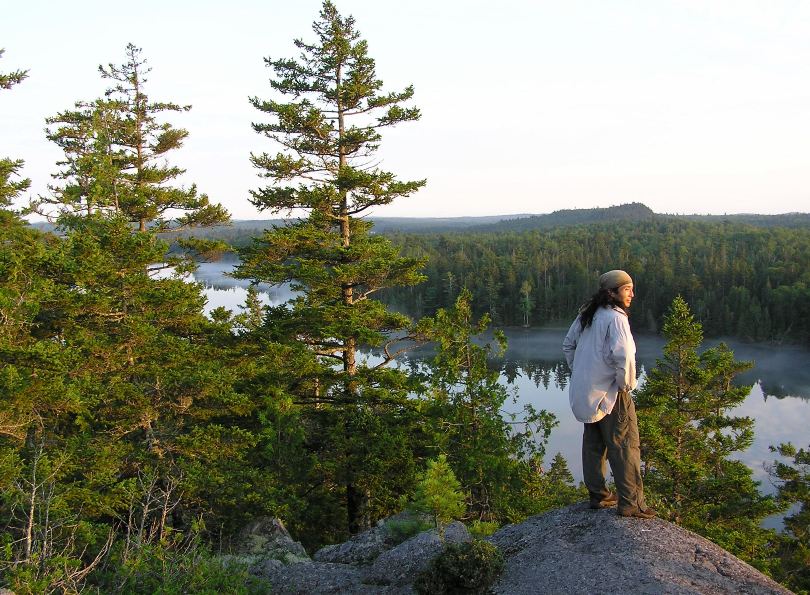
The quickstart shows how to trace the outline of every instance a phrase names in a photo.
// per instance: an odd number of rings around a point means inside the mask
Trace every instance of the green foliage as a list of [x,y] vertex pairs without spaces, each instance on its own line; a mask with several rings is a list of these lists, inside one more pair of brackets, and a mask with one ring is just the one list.
[[270,593],[269,585],[249,574],[246,565],[233,560],[225,560],[213,555],[205,545],[196,537],[186,540],[177,535],[156,544],[144,544],[124,557],[121,551],[117,551],[106,572],[100,573],[92,586],[104,592],[113,592],[149,595],[153,594],[168,595],[180,595],[190,593],[211,594],[255,594]]
[[[528,405],[519,416],[503,414],[504,405],[510,397],[509,391],[500,383],[498,371],[488,368],[487,359],[497,351],[490,343],[481,346],[472,339],[486,330],[489,320],[487,315],[476,323],[472,321],[471,294],[466,288],[460,293],[453,308],[439,310],[435,318],[421,321],[423,329],[438,342],[436,356],[430,364],[429,392],[423,407],[433,434],[433,442],[441,452],[445,453],[455,473],[468,495],[468,511],[476,519],[498,522],[513,521],[526,515],[525,489],[529,459],[534,455],[541,456],[551,430],[557,423],[553,415],[543,410],[537,412]],[[506,348],[506,341],[502,333],[496,330],[494,338],[500,351]]]
[[460,484],[449,465],[446,456],[442,454],[438,458],[428,461],[426,470],[418,483],[414,500],[414,507],[419,511],[428,513],[432,518],[442,540],[447,523],[464,516],[466,510],[465,497]]
[[[44,213],[55,207],[61,213],[92,215],[96,211],[116,214],[137,225],[141,232],[149,227],[154,231],[221,224],[228,221],[229,217],[225,209],[217,204],[211,204],[207,196],[199,193],[194,185],[188,188],[176,186],[176,180],[186,171],[166,162],[169,152],[180,148],[188,135],[186,131],[159,119],[166,112],[185,112],[191,108],[173,103],[151,101],[146,91],[148,68],[139,48],[129,43],[126,48],[126,63],[119,65],[99,66],[101,78],[113,83],[103,98],[90,102],[77,102],[74,109],[64,111],[48,119],[47,137],[64,150],[65,158],[58,163],[64,168],[53,177],[62,182],[51,187],[52,197],[40,197],[31,208]],[[191,247],[199,251],[209,250],[220,243],[196,239]],[[167,212],[181,214],[172,222],[166,221]]]
[[412,518],[396,519],[389,519],[385,524],[385,528],[391,540],[396,544],[401,543],[414,536],[429,529],[433,526],[418,515]]
[[21,169],[24,163],[22,160],[13,160],[6,158],[0,158],[0,208],[6,208],[11,206],[14,199],[24,192],[30,185],[30,179],[21,179],[14,181],[13,178],[18,178]]
[[785,527],[789,533],[782,535],[778,545],[778,567],[775,573],[777,578],[784,584],[797,593],[803,594],[810,593],[810,448],[797,449],[792,444],[786,443],[770,449],[788,461],[777,460],[770,469],[770,474],[777,484],[779,500],[786,506],[794,506],[793,511],[785,516]]
[[[0,89],[4,89],[7,90],[19,83],[27,77],[27,71],[19,70],[5,73],[0,72]],[[5,51],[4,49],[0,48],[0,57],[1,59]]]
[[751,387],[733,385],[734,376],[751,367],[750,362],[737,362],[725,344],[698,353],[703,337],[701,325],[695,321],[685,301],[677,296],[665,318],[663,329],[667,342],[664,348],[664,356],[649,373],[642,389],[636,393],[641,438],[645,488],[658,509],[672,520],[714,540],[733,553],[762,568],[772,533],[759,527],[760,520],[778,510],[772,498],[761,495],[748,467],[731,458],[732,453],[746,449],[752,443],[754,421],[749,418],[729,416],[728,411],[743,402]]
[[[297,385],[296,402],[300,404],[314,473],[305,483],[317,482],[324,490],[308,490],[310,504],[334,509],[335,502],[321,501],[316,495],[342,498],[349,532],[368,527],[374,518],[392,513],[401,494],[412,487],[415,473],[412,438],[417,420],[404,374],[383,368],[394,359],[392,335],[403,339],[412,323],[406,316],[387,310],[375,297],[381,289],[420,283],[422,260],[401,257],[386,238],[371,233],[371,225],[360,217],[366,210],[418,191],[425,181],[401,182],[391,173],[369,165],[381,141],[381,129],[419,118],[419,109],[403,106],[414,95],[411,87],[401,92],[381,93],[382,84],[351,17],[342,17],[331,2],[325,1],[313,27],[314,42],[294,41],[301,54],[299,59],[265,59],[272,71],[273,100],[251,99],[253,106],[271,119],[254,125],[254,130],[272,140],[280,152],[251,155],[251,161],[272,184],[252,192],[254,206],[276,213],[302,209],[307,216],[270,229],[245,250],[236,276],[273,284],[288,282],[300,293],[286,308],[269,309],[266,322],[279,342],[304,343],[316,359],[316,367]],[[361,345],[383,348],[384,362],[373,365],[357,359]]]
[[[17,181],[12,181],[12,178],[19,177],[19,172],[23,165],[23,161],[6,158],[0,158],[0,209],[5,209],[11,206],[13,200],[30,186],[30,179],[21,179]],[[0,72],[0,89],[10,89],[15,85],[21,83],[27,76],[27,71],[18,70],[7,73]],[[2,58],[4,50],[0,48],[0,58]],[[0,217],[6,217],[6,214],[0,213]]]
[[810,344],[810,229],[756,228],[736,223],[700,223],[660,217],[630,222],[596,223],[538,231],[465,231],[461,233],[389,233],[389,237],[408,256],[430,260],[424,271],[429,280],[415,289],[386,291],[385,300],[402,311],[431,316],[438,307],[451,307],[458,292],[448,292],[448,279],[472,292],[475,316],[489,312],[491,303],[496,303],[501,324],[517,326],[526,323],[526,294],[521,290],[525,281],[531,284],[530,324],[539,326],[566,320],[580,305],[584,296],[592,294],[594,275],[613,268],[617,259],[634,275],[636,298],[630,315],[633,328],[658,331],[671,301],[680,294],[690,303],[709,336],[729,335],[748,340],[787,340]]
[[524,471],[524,491],[522,508],[525,515],[533,515],[569,505],[582,500],[588,497],[587,489],[582,484],[576,486],[566,460],[561,453],[557,453],[552,460],[551,464],[547,470],[543,467],[541,458],[537,456],[532,457]]
[[490,522],[478,520],[474,520],[469,526],[469,530],[474,539],[483,539],[493,534],[499,529],[500,525],[495,522]]
[[420,573],[414,583],[414,590],[421,595],[459,594],[486,593],[504,569],[504,558],[499,549],[486,541],[476,540],[468,543],[448,544],[440,555],[433,559],[428,568]]

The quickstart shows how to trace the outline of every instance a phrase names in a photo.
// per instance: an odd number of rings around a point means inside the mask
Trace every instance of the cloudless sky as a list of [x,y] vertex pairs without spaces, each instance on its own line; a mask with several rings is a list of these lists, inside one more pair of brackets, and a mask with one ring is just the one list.
[[[558,209],[602,207],[636,201],[666,213],[777,213],[810,210],[810,2],[799,0],[660,1],[656,0],[503,0],[499,3],[474,0],[335,0],[340,13],[353,15],[388,91],[414,84],[423,119],[386,131],[380,154],[383,167],[406,179],[428,178],[428,185],[417,194],[374,212],[380,216],[451,216],[550,212]],[[248,161],[249,152],[275,152],[271,142],[251,131],[250,122],[267,118],[248,104],[248,96],[271,97],[264,57],[295,57],[294,38],[312,39],[311,25],[321,7],[318,0],[149,1],[130,3],[89,0],[58,1],[29,0],[4,6],[0,23],[1,72],[27,67],[29,78],[11,91],[0,92],[0,156],[25,159],[34,194],[44,192],[61,152],[44,138],[44,118],[102,94],[107,85],[97,74],[98,64],[122,63],[127,42],[141,46],[151,68],[147,90],[151,99],[194,105],[190,113],[170,115],[170,122],[191,132],[183,148],[169,159],[188,170],[183,183],[195,183],[239,219],[261,217],[248,202],[249,190],[264,184]]]

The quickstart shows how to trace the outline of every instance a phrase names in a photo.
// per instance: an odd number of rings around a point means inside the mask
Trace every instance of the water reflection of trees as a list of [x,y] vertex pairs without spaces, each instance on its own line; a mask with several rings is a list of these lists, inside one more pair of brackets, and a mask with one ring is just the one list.
[[799,398],[805,400],[810,400],[810,387],[788,383],[781,383],[773,381],[767,381],[760,379],[758,382],[762,391],[763,395],[765,399],[772,398],[781,399],[789,397]]
[[569,369],[566,363],[560,360],[523,360],[507,359],[502,361],[501,372],[509,383],[514,383],[518,376],[530,379],[539,389],[540,385],[547,390],[551,385],[563,391],[567,386],[570,375]]
[[[511,384],[519,377],[529,378],[537,388],[542,387],[547,390],[552,387],[562,390],[566,389],[570,376],[570,371],[567,365],[563,360],[523,359],[507,359],[490,362],[494,369],[499,368],[506,381]],[[782,399],[788,397],[810,400],[810,387],[800,381],[791,381],[787,379],[781,381],[759,378],[747,378],[742,381],[759,385],[765,399],[771,398]],[[644,366],[640,365],[638,371],[639,377],[643,376]]]

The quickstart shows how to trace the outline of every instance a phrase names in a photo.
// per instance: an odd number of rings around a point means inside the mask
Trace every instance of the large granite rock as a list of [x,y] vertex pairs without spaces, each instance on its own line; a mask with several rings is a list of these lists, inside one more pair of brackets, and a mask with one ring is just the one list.
[[[251,573],[268,581],[274,592],[290,595],[342,593],[348,595],[363,594],[374,594],[403,595],[412,592],[411,585],[417,573],[426,567],[432,559],[442,551],[443,546],[435,530],[422,532],[399,544],[386,526],[386,522],[381,522],[376,527],[355,536],[345,543],[324,548],[315,554],[314,561],[286,564],[276,558],[255,561],[250,567]],[[460,522],[454,522],[445,529],[445,542],[470,541],[470,535],[466,527]],[[397,515],[396,520],[402,520],[408,515]]]
[[403,512],[379,521],[375,527],[353,536],[347,541],[341,544],[325,546],[314,554],[313,559],[317,562],[325,562],[358,565],[370,564],[382,553],[397,545],[397,538],[391,528],[396,523],[427,522],[428,517],[417,513]]
[[[370,567],[364,571],[364,582],[372,584],[402,586],[412,583],[418,573],[425,569],[433,558],[440,554],[444,546],[435,529],[418,534],[378,556]],[[456,543],[467,542],[471,540],[469,532],[464,524],[457,521],[450,524],[445,530],[445,543]]]
[[302,544],[293,540],[280,519],[269,517],[262,517],[253,521],[243,528],[238,537],[235,550],[238,556],[249,562],[261,562],[265,560],[276,560],[284,564],[291,564],[311,561]]
[[696,534],[660,519],[643,520],[618,517],[614,509],[591,511],[585,502],[533,517],[520,524],[503,527],[488,539],[504,552],[506,563],[504,573],[491,590],[495,593],[514,595],[545,593],[590,594],[670,594],[677,595],[746,594],[785,594],[790,592],[726,551]]
[[[516,595],[543,593],[558,594],[709,594],[788,594],[787,590],[716,545],[693,533],[660,519],[643,520],[618,517],[613,509],[592,512],[584,502],[533,517],[520,524],[503,527],[488,539],[505,554],[505,571],[492,589],[493,593]],[[290,563],[276,553],[253,559],[251,572],[268,580],[274,593],[293,594],[404,595],[412,592],[412,584],[417,576],[443,548],[435,531],[423,532],[399,544],[393,544],[382,523],[338,546],[332,546],[316,554],[314,562],[308,560]],[[258,545],[249,551],[277,552],[276,548],[267,548],[266,543],[279,543],[293,553],[300,551],[283,537],[285,532],[278,530],[265,540],[247,540]],[[462,523],[454,523],[447,528],[445,536],[447,542],[467,542],[471,537]],[[266,535],[268,531],[254,530],[249,535]]]
[[250,568],[251,573],[270,582],[273,593],[288,595],[333,594],[371,594],[379,591],[370,586],[361,584],[361,571],[356,567],[344,564],[315,562],[286,565],[276,560],[267,560],[262,563],[255,564]]

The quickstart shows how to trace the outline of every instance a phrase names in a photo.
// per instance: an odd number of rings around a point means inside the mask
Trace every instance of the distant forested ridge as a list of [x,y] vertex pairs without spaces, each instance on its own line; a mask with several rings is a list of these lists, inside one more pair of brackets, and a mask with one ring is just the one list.
[[506,218],[494,223],[483,223],[476,227],[474,231],[487,232],[516,232],[538,230],[547,230],[556,228],[595,223],[614,222],[650,221],[662,216],[656,214],[648,207],[640,203],[631,203],[605,208],[577,209],[558,210],[548,214]]
[[[594,289],[594,279],[605,270],[621,267],[630,271],[637,284],[637,297],[631,316],[636,328],[657,332],[666,309],[677,294],[686,298],[709,336],[730,335],[746,340],[784,341],[809,344],[810,335],[810,214],[695,216],[659,215],[640,202],[616,207],[557,211],[546,215],[520,215],[513,218],[375,218],[373,231],[387,235],[410,257],[427,257],[426,282],[417,286],[388,291],[383,297],[389,304],[418,317],[452,305],[462,287],[471,289],[475,314],[488,313],[496,324],[536,326],[566,322],[574,316],[578,307]],[[199,234],[238,246],[246,246],[265,228],[285,224],[283,219],[246,221],[200,230]]]
[[[655,213],[645,205],[638,202],[603,208],[579,209],[565,209],[546,214],[520,214],[471,217],[370,217],[375,233],[401,233],[424,234],[447,233],[492,233],[537,231],[545,231],[567,227],[613,222],[687,221],[718,224],[741,224],[764,228],[777,227],[810,230],[810,213],[790,213],[771,215],[753,214],[701,215],[684,215]],[[260,236],[264,230],[285,223],[285,219],[268,219],[264,220],[234,220],[230,224],[189,231],[192,235],[209,237],[223,240],[235,246],[247,246],[253,237]],[[35,225],[45,231],[51,231],[53,226],[41,223]],[[164,236],[170,241],[175,234],[169,233]]]
[[630,317],[636,328],[656,331],[667,308],[678,293],[688,301],[709,335],[733,335],[745,339],[810,343],[810,230],[760,227],[729,223],[715,224],[666,219],[644,221],[622,221],[541,231],[446,234],[392,234],[392,239],[408,256],[427,257],[427,282],[416,287],[387,294],[387,299],[395,306],[419,315],[450,304],[461,286],[470,289],[477,314],[487,312],[498,325],[542,325],[570,320],[586,297],[594,291],[594,281],[600,272],[621,266],[633,274],[636,284],[636,301]]

